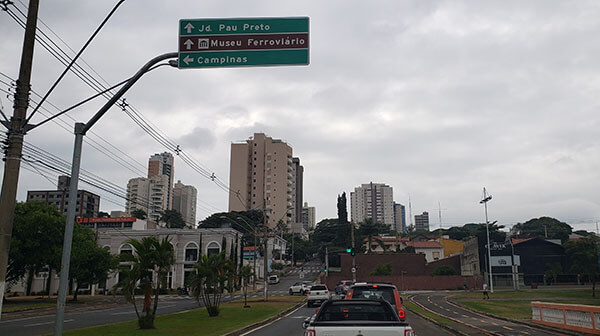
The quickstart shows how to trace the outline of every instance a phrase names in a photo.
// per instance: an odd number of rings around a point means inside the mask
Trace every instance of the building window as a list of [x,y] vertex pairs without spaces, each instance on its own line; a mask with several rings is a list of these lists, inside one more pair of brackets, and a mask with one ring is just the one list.
[[129,244],[125,244],[121,246],[119,250],[119,254],[133,254],[133,249],[131,245]]
[[190,262],[188,261],[194,262],[198,260],[198,245],[194,242],[189,242],[185,247],[185,257],[184,257],[186,262]]
[[207,250],[206,254],[210,256],[211,255],[220,253],[220,245],[216,242],[212,242],[207,245]]
[[435,250],[432,254],[434,260],[436,260],[440,259],[440,252],[435,252]]

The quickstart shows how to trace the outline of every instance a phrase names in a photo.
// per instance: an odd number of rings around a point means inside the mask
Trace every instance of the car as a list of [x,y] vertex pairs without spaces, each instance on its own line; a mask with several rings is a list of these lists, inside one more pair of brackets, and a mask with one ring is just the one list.
[[307,301],[308,301],[307,305],[308,307],[312,307],[316,302],[321,303],[330,299],[330,295],[329,291],[326,285],[316,284],[318,285],[313,285],[307,293]]
[[405,311],[402,304],[402,300],[395,285],[379,283],[358,283],[350,287],[346,295],[346,299],[373,299],[382,298],[391,304],[397,313],[398,317],[401,321],[405,321],[406,318]]
[[349,280],[341,280],[338,284],[335,289],[335,293],[338,294],[346,294],[350,286],[353,285],[353,281]]
[[289,291],[289,295],[293,295],[297,293],[304,295],[311,288],[312,284],[312,282],[308,281],[300,281],[302,282],[297,282],[291,286],[290,285]]
[[279,277],[276,275],[270,275],[268,278],[268,284],[276,284],[280,282]]
[[305,330],[304,336],[329,335],[349,336],[362,335],[382,335],[415,336],[412,328],[405,322],[400,321],[394,309],[389,302],[380,297],[376,299],[330,300],[323,303],[314,318],[308,318],[302,323]]

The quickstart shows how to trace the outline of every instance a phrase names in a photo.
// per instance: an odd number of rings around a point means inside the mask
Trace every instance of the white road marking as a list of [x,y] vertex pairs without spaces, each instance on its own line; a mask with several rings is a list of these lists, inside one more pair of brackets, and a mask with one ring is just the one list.
[[[28,327],[39,326],[44,325],[53,324],[56,322],[52,321],[50,322],[37,323],[24,325],[24,327]],[[71,319],[68,319],[70,320],[64,320],[64,323],[67,323],[75,320]]]

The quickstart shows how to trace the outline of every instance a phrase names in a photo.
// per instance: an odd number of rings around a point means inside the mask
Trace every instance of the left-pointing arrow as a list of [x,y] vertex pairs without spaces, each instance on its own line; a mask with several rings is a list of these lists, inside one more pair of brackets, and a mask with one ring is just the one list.
[[188,64],[195,59],[191,58],[189,55],[186,55],[186,56],[183,60],[186,65],[190,65]]
[[184,42],[184,46],[185,45],[187,50],[190,50],[192,46],[195,43],[192,40],[188,39]]

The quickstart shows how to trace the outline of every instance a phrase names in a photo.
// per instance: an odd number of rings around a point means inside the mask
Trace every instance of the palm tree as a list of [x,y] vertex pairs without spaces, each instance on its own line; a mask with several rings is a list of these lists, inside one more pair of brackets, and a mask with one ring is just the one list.
[[[159,241],[156,237],[145,237],[140,241],[133,239],[128,240],[127,243],[133,246],[134,250],[132,254],[122,254],[119,261],[129,263],[130,269],[122,271],[124,278],[115,286],[121,289],[127,301],[133,304],[138,320],[138,324],[141,329],[153,329],[155,316],[158,303],[160,289],[165,287],[167,274],[174,263],[174,251],[168,236]],[[140,286],[144,294],[144,303],[142,311],[146,315],[140,315],[135,300],[135,290]],[[158,276],[158,280],[154,287],[153,276],[154,271]],[[155,294],[154,299],[154,307],[151,309],[153,290]]]
[[239,276],[242,281],[242,285],[244,294],[244,308],[246,308],[250,307],[247,303],[247,289],[251,279],[254,274],[253,273],[252,267],[249,265],[245,265],[239,268]]
[[225,289],[229,286],[229,282],[232,282],[233,266],[231,260],[225,257],[225,253],[223,250],[220,254],[202,255],[195,268],[197,273],[191,278],[190,285],[193,294],[198,302],[202,301],[206,308],[210,317],[218,316],[221,299]]

